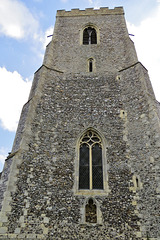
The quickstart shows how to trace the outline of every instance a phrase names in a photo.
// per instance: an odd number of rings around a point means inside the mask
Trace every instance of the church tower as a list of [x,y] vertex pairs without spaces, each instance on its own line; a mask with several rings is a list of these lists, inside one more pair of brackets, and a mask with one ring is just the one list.
[[102,8],[98,10],[90,9],[83,10],[75,9],[68,11],[63,10],[57,11],[56,21],[52,40],[47,47],[42,66],[35,73],[32,87],[28,101],[23,108],[12,151],[6,160],[0,182],[1,186],[0,199],[0,239],[12,239],[83,240],[135,240],[160,239],[160,106],[154,95],[147,71],[143,65],[138,61],[133,42],[129,37],[124,17],[123,7],[117,7],[113,9]]

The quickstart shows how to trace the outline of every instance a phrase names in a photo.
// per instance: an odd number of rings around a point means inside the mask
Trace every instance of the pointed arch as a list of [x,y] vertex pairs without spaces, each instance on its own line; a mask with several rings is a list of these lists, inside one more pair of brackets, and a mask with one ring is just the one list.
[[97,207],[92,198],[89,198],[88,202],[85,207],[85,222],[93,223],[97,223]]
[[92,57],[90,57],[87,61],[87,72],[95,72],[95,59]]
[[102,224],[102,214],[100,208],[100,204],[93,196],[89,196],[84,199],[84,202],[81,206],[81,223],[84,224],[93,225],[98,224]]
[[89,190],[96,189],[103,189],[103,174],[102,153],[102,141],[99,135],[94,131],[90,129],[83,135],[80,141],[79,150],[79,189],[91,189]]
[[90,27],[86,27],[83,31],[83,43],[84,45],[97,44],[97,33],[95,28],[88,26]]
[[107,165],[106,156],[106,142],[104,137],[96,130],[92,128],[87,128],[79,137],[77,143],[76,149],[77,155],[76,153],[75,170],[75,186],[74,184],[75,192],[76,194],[80,194],[84,195],[92,193],[93,195],[98,193],[99,194],[103,194],[109,192],[108,185]]
[[100,43],[100,34],[99,29],[96,25],[92,23],[87,23],[89,24],[86,24],[81,28],[80,33],[80,44],[83,45],[96,45]]

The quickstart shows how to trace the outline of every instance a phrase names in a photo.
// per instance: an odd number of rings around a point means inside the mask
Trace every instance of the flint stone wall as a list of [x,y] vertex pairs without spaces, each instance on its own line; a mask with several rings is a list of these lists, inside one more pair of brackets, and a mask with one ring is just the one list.
[[[149,236],[152,240],[159,239],[160,233],[159,227],[160,221],[159,215],[160,187],[159,183],[160,139],[159,119],[157,105],[146,69],[138,62],[133,44],[129,39],[122,11],[116,9],[103,16],[90,10],[81,16],[73,10],[71,14],[64,12],[58,13],[53,40],[48,46],[42,67],[36,72],[29,100],[29,105],[26,105],[23,111],[15,141],[15,147],[18,151],[13,158],[11,168],[10,176],[4,196],[1,214],[0,231],[0,239],[7,239],[77,239],[93,240],[120,239],[146,240]],[[90,224],[83,221],[85,204],[91,195],[76,194],[76,181],[78,141],[80,135],[88,128],[94,129],[103,134],[105,140],[107,172],[109,191],[102,195],[92,195],[99,211],[100,223]],[[80,32],[83,26],[91,22],[100,28],[100,44],[95,46],[80,46]],[[96,68],[94,72],[88,74],[85,63],[90,56],[96,59]]]

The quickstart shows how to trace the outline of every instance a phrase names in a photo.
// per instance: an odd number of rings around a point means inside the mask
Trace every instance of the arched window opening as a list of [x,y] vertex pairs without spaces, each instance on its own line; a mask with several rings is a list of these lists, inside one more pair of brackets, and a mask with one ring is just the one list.
[[103,189],[103,175],[102,154],[102,144],[101,139],[98,135],[98,134],[90,130],[85,134],[84,134],[82,138],[81,138],[79,150],[79,189],[86,189],[90,190],[95,189]]
[[138,189],[139,185],[139,180],[137,176],[136,178],[136,186]]
[[83,43],[84,45],[93,44],[97,44],[97,34],[95,29],[91,27],[87,27],[89,28],[85,28],[83,32]]
[[93,72],[93,59],[89,59],[89,72]]
[[85,221],[89,223],[97,223],[97,208],[95,204],[94,204],[92,199],[89,199],[88,203],[85,207]]

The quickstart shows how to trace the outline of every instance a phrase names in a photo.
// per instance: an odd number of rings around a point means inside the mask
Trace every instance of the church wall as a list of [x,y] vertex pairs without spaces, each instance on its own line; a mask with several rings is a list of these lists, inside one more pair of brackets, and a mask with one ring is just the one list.
[[[67,239],[104,240],[108,239],[147,240],[148,236],[152,240],[159,239],[159,201],[160,197],[159,174],[159,135],[159,121],[155,98],[148,77],[146,69],[138,62],[132,41],[129,39],[124,20],[122,10],[108,11],[113,14],[101,16],[90,10],[82,12],[80,17],[78,10],[67,12],[58,12],[53,41],[48,45],[43,65],[36,73],[28,103],[24,106],[12,153],[11,158],[6,161],[11,162],[11,169],[8,179],[5,184],[5,191],[0,219],[0,239]],[[79,141],[80,137],[87,129],[91,129],[99,133],[103,140],[106,182],[107,187],[99,193],[95,191],[79,191],[77,183],[79,165],[78,161]],[[100,43],[95,46],[80,45],[80,31],[84,23],[92,23],[100,26]],[[85,211],[91,198],[97,209],[97,223],[85,222]],[[95,72],[87,72],[87,60],[90,56],[95,58]]]
[[[124,237],[137,239],[141,239],[142,234],[146,235],[146,228],[141,228],[141,224],[145,226],[144,222],[148,218],[146,226],[148,226],[152,218],[143,214],[143,210],[138,209],[138,206],[143,207],[143,205],[138,205],[139,200],[141,203],[141,198],[145,193],[146,198],[145,203],[149,200],[148,206],[153,210],[156,199],[152,200],[152,208],[146,190],[146,175],[142,175],[144,166],[147,173],[149,169],[150,154],[146,148],[146,139],[142,138],[144,131],[148,131],[149,121],[144,125],[143,118],[139,117],[141,112],[147,112],[147,103],[143,94],[141,84],[138,79],[138,74],[132,78],[132,74],[135,75],[135,70],[129,70],[130,79],[125,79],[125,73],[119,81],[115,74],[110,73],[107,77],[104,75],[81,75],[80,79],[78,75],[68,74],[61,76],[53,71],[48,72],[45,77],[46,81],[42,83],[43,92],[37,104],[31,126],[32,135],[28,140],[28,151],[23,150],[19,157],[22,160],[18,167],[19,172],[16,182],[17,188],[16,192],[12,194],[11,207],[11,211],[12,215],[9,214],[8,223],[2,224],[8,228],[11,235],[17,232],[17,236],[29,236],[30,232],[38,237],[49,238],[55,237],[55,239],[68,239],[68,232],[73,236],[72,239],[83,238],[101,239],[118,237],[124,239]],[[92,127],[103,133],[107,141],[106,152],[106,159],[108,166],[108,182],[110,193],[103,196],[96,196],[94,197],[99,204],[102,215],[102,224],[95,225],[82,223],[82,209],[87,196],[74,194],[75,169],[77,137],[84,130],[89,127]],[[140,176],[140,185],[142,185],[145,191],[134,189],[134,175]],[[148,190],[152,192],[155,187],[151,186]],[[152,172],[147,175],[147,179],[151,177]],[[138,98],[142,97],[142,101],[139,104]],[[130,92],[134,91],[131,98]],[[143,145],[143,151],[139,148]],[[63,223],[63,229],[60,227]],[[81,90],[83,85],[83,93]]]
[[8,176],[10,171],[10,167],[12,162],[12,158],[8,159],[5,161],[5,162],[2,174],[0,180],[0,190],[1,188],[0,195],[0,210],[1,210],[3,198],[4,197],[4,193],[6,190],[7,186]]
[[159,181],[157,177],[159,175],[160,159],[160,154],[159,135],[160,129],[158,123],[157,110],[156,103],[152,89],[151,85],[147,84],[148,80],[147,72],[141,64],[136,64],[136,65],[128,69],[121,72],[120,83],[121,87],[124,92],[122,92],[126,115],[126,131],[125,131],[127,142],[129,146],[129,150],[128,152],[129,156],[128,163],[130,165],[132,173],[138,178],[139,183],[139,187],[135,188],[136,185],[133,178],[130,189],[136,193],[135,199],[135,203],[137,210],[137,215],[141,218],[142,230],[148,232],[149,236],[154,238],[157,234],[158,237],[160,233],[159,230],[160,219],[157,213],[157,205],[158,207],[160,202],[159,187]]

